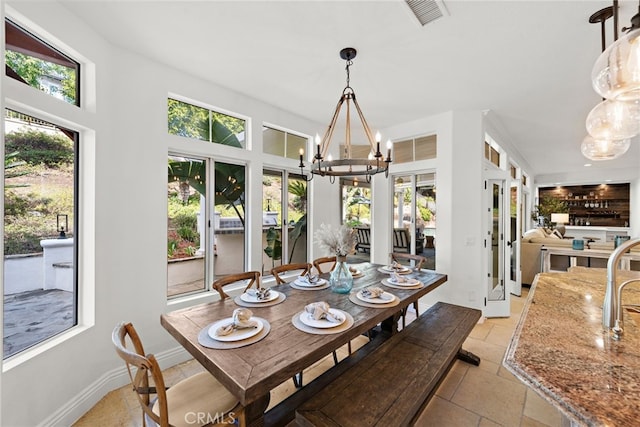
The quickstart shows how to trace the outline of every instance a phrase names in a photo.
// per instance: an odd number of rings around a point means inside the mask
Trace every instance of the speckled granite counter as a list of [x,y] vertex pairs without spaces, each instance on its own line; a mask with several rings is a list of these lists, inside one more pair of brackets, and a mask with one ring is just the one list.
[[[640,426],[640,315],[625,312],[624,317],[625,334],[621,341],[612,340],[601,326],[601,307],[605,292],[606,274],[605,269],[590,269],[575,266],[569,273],[543,273],[538,275],[531,289],[521,318],[505,355],[504,364],[510,371],[558,408],[576,425],[599,426]],[[623,304],[640,304],[640,283],[626,286],[623,292]],[[640,278],[638,272],[621,272],[617,273],[619,283],[632,277]]]

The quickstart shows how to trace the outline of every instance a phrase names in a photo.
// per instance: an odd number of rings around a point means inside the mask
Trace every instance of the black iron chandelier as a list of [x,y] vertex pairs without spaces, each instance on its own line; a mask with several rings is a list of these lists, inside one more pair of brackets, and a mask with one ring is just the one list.
[[[322,139],[317,134],[315,139],[316,147],[316,152],[313,158],[310,170],[312,180],[314,175],[328,176],[331,182],[335,182],[335,177],[351,177],[364,176],[367,182],[371,181],[371,176],[384,172],[388,178],[388,169],[391,162],[391,142],[387,141],[387,155],[385,159],[380,150],[380,143],[381,137],[379,133],[373,134],[358,104],[354,90],[350,85],[350,78],[349,69],[357,53],[355,48],[345,48],[340,51],[340,57],[346,61],[346,86],[343,90],[329,125]],[[352,158],[351,129],[351,103],[355,107],[365,135],[370,147],[368,158]],[[334,160],[328,152],[342,107],[346,103],[344,154],[342,158]],[[304,175],[304,152],[301,148],[299,166]]]

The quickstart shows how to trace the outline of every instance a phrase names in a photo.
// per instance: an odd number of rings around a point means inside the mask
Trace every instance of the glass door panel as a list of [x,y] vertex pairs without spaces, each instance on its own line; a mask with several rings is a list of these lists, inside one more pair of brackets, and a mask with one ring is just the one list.
[[263,274],[268,272],[276,266],[282,265],[283,246],[282,237],[282,172],[265,170],[263,173],[263,190],[262,213],[263,231],[262,229],[263,267]]
[[416,189],[415,193],[416,207],[415,214],[416,234],[416,253],[426,257],[427,261],[423,264],[424,268],[435,270],[435,250],[436,212],[436,196],[435,173],[429,173],[416,175]]
[[509,226],[510,226],[508,246],[510,254],[509,259],[510,263],[509,268],[509,289],[512,294],[519,296],[521,295],[520,262],[520,255],[519,246],[521,229],[520,228],[521,221],[520,219],[521,211],[520,206],[521,202],[520,197],[520,181],[511,181],[510,192],[510,219]]
[[245,166],[241,165],[219,162],[214,162],[214,169],[214,219],[215,254],[212,280],[225,275],[239,273],[245,271],[245,255],[246,251],[245,244],[246,240],[245,231],[246,224],[245,217]]
[[502,183],[497,181],[490,181],[491,188],[492,202],[490,210],[490,219],[491,223],[490,230],[489,273],[489,284],[488,301],[503,301],[506,295],[504,287],[503,264],[504,260],[503,215],[503,204]]
[[205,256],[206,252],[206,184],[207,180],[206,165],[207,160],[169,155],[168,160],[168,176],[167,259],[168,276],[167,287],[167,297],[173,297],[200,291],[206,290],[205,274],[206,270]]
[[294,263],[307,262],[307,183],[305,179],[297,175],[290,174],[288,177],[288,198],[287,211],[288,221],[287,258],[290,263]]

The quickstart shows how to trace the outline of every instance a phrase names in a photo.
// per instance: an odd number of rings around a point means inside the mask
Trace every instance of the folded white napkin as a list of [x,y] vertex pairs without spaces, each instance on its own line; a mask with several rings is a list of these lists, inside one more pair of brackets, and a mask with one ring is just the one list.
[[309,284],[309,285],[317,283],[319,279],[318,275],[315,275],[308,273],[307,274],[299,276],[298,281],[305,284]]
[[325,319],[330,322],[336,323],[340,323],[344,320],[342,316],[334,314],[329,311],[330,307],[328,303],[323,301],[321,302],[317,302],[311,303],[305,306],[305,310],[314,320],[318,320]]
[[223,336],[231,334],[235,329],[256,328],[258,325],[258,321],[254,320],[250,320],[253,314],[252,311],[246,308],[238,308],[234,310],[232,317],[233,321],[226,325],[220,326],[216,331],[217,336]]
[[376,286],[372,286],[370,287],[364,288],[362,291],[362,295],[367,298],[381,298],[385,291],[381,288]]
[[401,275],[396,273],[392,273],[391,276],[391,282],[396,283],[407,283],[411,280]]
[[270,288],[261,288],[263,287],[256,289],[252,288],[246,291],[251,296],[255,297],[259,300],[263,300],[268,298],[270,296],[271,290]]

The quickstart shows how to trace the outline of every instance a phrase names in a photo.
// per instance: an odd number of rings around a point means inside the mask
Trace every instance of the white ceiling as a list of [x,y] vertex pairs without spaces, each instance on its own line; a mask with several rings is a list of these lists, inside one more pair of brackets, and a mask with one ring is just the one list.
[[[591,14],[613,3],[609,1],[471,1],[445,0],[446,15],[422,28],[402,0],[366,1],[92,1],[62,0],[63,5],[116,45],[327,125],[345,82],[344,61],[337,55],[342,47],[353,46],[359,51],[351,70],[351,82],[369,124],[377,129],[450,110],[491,110],[497,116],[503,131],[537,175],[564,172],[584,172],[587,160],[580,154],[580,144],[586,133],[584,122],[589,111],[601,101],[589,84],[591,69],[601,50],[600,25],[587,23]],[[638,168],[640,153],[636,136],[629,152],[620,159],[595,163],[592,169]],[[627,25],[638,7],[638,1],[621,1],[620,25]],[[612,39],[612,29],[607,29],[608,44]]]

